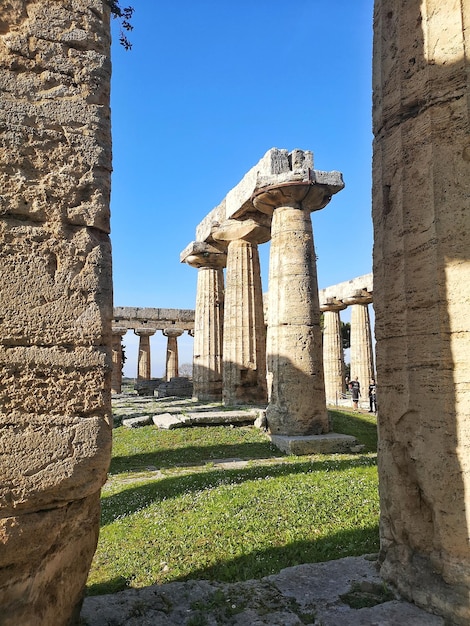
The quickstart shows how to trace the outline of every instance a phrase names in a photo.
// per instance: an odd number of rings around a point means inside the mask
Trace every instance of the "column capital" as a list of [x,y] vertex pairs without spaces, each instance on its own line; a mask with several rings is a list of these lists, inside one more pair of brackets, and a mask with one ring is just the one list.
[[154,335],[156,331],[155,329],[145,328],[135,328],[137,329],[133,329],[135,334],[138,336],[150,336]]
[[127,333],[128,329],[127,327],[113,327],[112,330],[112,335],[117,336],[123,336]]
[[164,336],[169,337],[177,337],[181,336],[184,332],[184,329],[178,328],[174,328],[168,327],[170,328],[163,329],[162,332]]
[[332,311],[334,312],[343,310],[347,308],[347,304],[341,301],[334,298],[327,298],[325,302],[320,304],[320,311],[323,312]]
[[328,204],[332,196],[344,188],[341,172],[321,172],[313,171],[310,176],[312,180],[306,180],[274,184],[267,184],[261,187],[254,192],[251,199],[254,207],[259,211],[271,215],[276,208],[287,207],[310,210],[310,212],[322,209]]
[[363,305],[367,305],[373,302],[373,294],[364,290],[358,290],[348,297],[343,298],[343,302],[348,305],[353,305],[358,304]]
[[271,217],[266,214],[257,212],[249,214],[242,219],[229,219],[219,224],[215,224],[212,229],[211,234],[215,241],[225,242],[229,242],[237,240],[243,240],[253,244],[260,244],[269,241],[271,234]]
[[180,253],[180,262],[185,263],[196,268],[223,269],[226,265],[227,254],[225,249],[220,245],[218,246],[204,242],[193,241]]

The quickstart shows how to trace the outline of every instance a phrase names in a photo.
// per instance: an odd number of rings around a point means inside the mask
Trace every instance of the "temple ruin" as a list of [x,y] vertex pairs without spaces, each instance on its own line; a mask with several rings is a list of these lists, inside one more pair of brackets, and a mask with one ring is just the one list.
[[147,381],[151,380],[151,360],[150,337],[160,330],[167,339],[167,346],[165,380],[168,381],[179,376],[178,339],[183,333],[194,334],[194,310],[127,307],[115,307],[113,310],[112,329],[113,344],[112,348],[113,362],[113,373],[111,387],[112,393],[120,393],[122,384],[122,337],[131,329],[139,338],[139,347],[137,380]]
[[[2,626],[76,624],[88,570],[98,538],[100,488],[106,478],[111,442],[110,407],[113,320],[109,223],[111,155],[109,96],[110,74],[109,10],[103,0],[19,0],[2,2],[0,15],[1,155],[1,314],[0,357],[3,382],[0,407],[1,438],[0,599]],[[469,4],[464,0],[376,0],[374,17],[373,98],[374,159],[373,163],[374,287],[377,375],[380,387],[379,444],[381,576],[418,605],[460,626],[470,622],[469,495],[470,491],[469,356],[470,210]],[[216,231],[213,217],[198,229],[195,244],[185,252],[184,261],[199,268],[195,332],[208,341],[196,347],[198,394],[237,400],[241,388],[264,395],[262,346],[243,337],[261,324],[256,283],[246,283],[250,320],[230,329],[225,346],[221,332],[223,297],[221,268],[231,263],[230,290],[237,288],[237,275],[255,275],[257,247],[270,227],[271,249],[267,344],[267,387],[271,428],[292,437],[328,432],[320,343],[319,305],[334,313],[349,302],[334,294],[318,302],[310,212],[322,208],[343,186],[340,174],[314,172],[311,152],[281,152],[251,176],[237,193],[227,198]],[[361,285],[348,304],[365,307],[371,296]],[[220,363],[222,347],[237,360]],[[313,383],[307,394],[297,399],[307,380]],[[358,309],[358,325],[366,326],[364,310]],[[226,295],[235,310],[238,297]],[[197,332],[201,325],[209,325],[210,333]]]

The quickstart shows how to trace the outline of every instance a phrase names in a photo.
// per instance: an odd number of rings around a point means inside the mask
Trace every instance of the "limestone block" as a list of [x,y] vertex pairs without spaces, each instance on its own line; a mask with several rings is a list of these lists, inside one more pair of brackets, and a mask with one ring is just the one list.
[[80,601],[99,528],[99,491],[106,478],[111,442],[110,407],[112,297],[109,213],[111,154],[109,95],[110,71],[109,46],[109,8],[100,0],[19,0],[3,3],[0,12],[0,256],[0,504],[0,623],[42,626],[69,624]]
[[152,416],[153,423],[159,428],[167,430],[184,427],[188,425],[188,420],[185,416],[181,415],[177,415],[168,413],[160,414]]
[[468,36],[470,21],[468,1],[443,3],[438,0],[378,0],[375,9],[373,218],[374,222],[374,296],[379,411],[379,469],[381,500],[381,574],[411,600],[446,617],[450,624],[470,623],[470,549],[468,541],[469,497],[470,490],[469,365],[470,334],[468,325],[470,228],[469,195],[470,118],[468,104]]
[[36,345],[47,346],[59,343],[65,345],[88,345],[101,344],[104,322],[112,316],[112,303],[111,251],[108,235],[95,230],[59,224],[40,224],[21,219],[3,218],[0,223],[0,273],[4,278],[0,299],[2,310],[0,329],[2,343],[9,345]]
[[359,446],[355,437],[331,432],[323,434],[311,436],[298,436],[270,435],[271,442],[282,451],[288,454],[300,455],[317,454],[327,454],[359,452],[363,446]]
[[129,428],[137,428],[152,424],[152,420],[150,416],[142,415],[144,416],[139,416],[131,418],[123,419],[122,421],[122,425]]
[[[0,623],[5,626],[67,625],[74,618],[78,619],[83,590],[88,574],[89,565],[96,547],[99,525],[99,491],[84,499],[73,501],[65,505],[23,515],[8,516],[0,518],[0,545],[9,547],[0,549]],[[21,571],[20,577],[14,574]]]

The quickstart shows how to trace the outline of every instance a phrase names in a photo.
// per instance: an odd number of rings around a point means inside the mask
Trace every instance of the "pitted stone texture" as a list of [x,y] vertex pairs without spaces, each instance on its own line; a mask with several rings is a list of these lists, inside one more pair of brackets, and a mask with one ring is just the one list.
[[375,376],[374,371],[371,330],[369,312],[367,304],[359,304],[355,303],[351,305],[350,358],[350,364],[351,380],[358,378],[361,386],[360,391],[362,400],[367,400],[367,391],[369,383]]
[[377,0],[375,14],[374,91],[374,178],[373,182],[374,256],[374,296],[379,412],[379,467],[381,502],[381,556],[383,576],[394,582],[408,598],[445,616],[450,623],[470,624],[470,548],[467,535],[470,516],[470,386],[470,331],[468,321],[470,298],[470,211],[470,157],[469,61],[470,6],[466,0],[444,3],[437,0]]
[[198,271],[196,300],[193,363],[193,392],[196,399],[203,401],[220,401],[222,397],[222,356],[224,301],[224,278],[222,269],[214,269],[210,267],[201,267]]
[[266,331],[264,322],[263,305],[259,255],[257,245],[243,240],[230,241],[228,249],[225,289],[223,355],[223,400],[225,405],[250,404],[267,404],[266,370]]
[[2,624],[68,624],[81,595],[96,542],[99,519],[99,490],[106,477],[111,442],[110,401],[112,289],[109,232],[109,203],[111,160],[109,93],[109,11],[101,0],[28,1],[3,2],[0,18],[0,341],[0,436],[1,514],[0,600]]
[[338,309],[345,308],[345,305],[331,303],[321,307],[323,314],[323,357],[326,401],[330,404],[337,404],[342,395],[344,382],[344,365],[340,314]]
[[271,443],[282,451],[288,454],[300,455],[319,454],[330,454],[356,452],[360,452],[363,446],[359,446],[355,437],[347,435],[330,432],[325,434],[310,436],[292,436],[270,435]]
[[[82,500],[76,500],[65,505],[38,512],[2,518],[0,522],[0,543],[9,547],[0,551],[0,622],[3,626],[68,625],[72,616],[78,619],[76,612],[80,609],[84,584],[87,578],[89,566],[96,547],[98,536],[100,507],[98,492]],[[12,576],[12,572],[21,572],[21,576]]]
[[269,429],[273,435],[308,435],[324,433],[330,431],[326,406],[321,341],[320,317],[314,245],[310,214],[309,210],[287,206],[276,208],[273,215],[269,273],[267,352],[268,385],[269,403],[266,414]]

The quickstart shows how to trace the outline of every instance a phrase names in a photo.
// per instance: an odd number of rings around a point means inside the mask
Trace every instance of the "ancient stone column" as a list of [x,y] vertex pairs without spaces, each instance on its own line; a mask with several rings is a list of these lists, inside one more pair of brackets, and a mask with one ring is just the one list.
[[330,428],[326,407],[315,252],[310,212],[321,208],[327,204],[330,198],[322,187],[308,184],[290,184],[271,187],[258,193],[254,199],[255,206],[260,210],[272,214],[268,302],[267,357],[269,403],[266,414],[269,428],[273,435],[314,435],[328,432]]
[[151,359],[150,336],[154,335],[156,331],[152,329],[144,328],[139,328],[134,330],[134,332],[139,338],[138,366],[137,379],[140,380],[151,380]]
[[222,401],[222,352],[223,330],[224,292],[224,282],[223,269],[226,263],[226,253],[212,245],[193,242],[182,254],[181,260],[198,269],[194,332],[193,363],[193,398],[204,401]]
[[112,366],[111,389],[111,393],[120,395],[122,386],[122,338],[127,332],[127,328],[112,328]]
[[408,0],[376,0],[374,23],[374,167],[373,188],[374,252],[374,296],[379,416],[379,465],[381,508],[381,574],[416,604],[445,616],[450,624],[470,624],[470,419],[470,329],[469,325],[470,245],[470,56],[470,7],[467,0]]
[[225,405],[250,404],[265,404],[267,400],[266,371],[266,329],[264,320],[262,291],[258,244],[268,241],[270,237],[269,217],[260,213],[257,218],[247,217],[241,221],[230,219],[214,229],[213,236],[216,241],[228,242],[225,290],[223,351],[223,401]]
[[109,205],[111,162],[110,109],[109,8],[100,0],[65,0],[58,2],[16,0],[1,3],[0,16],[0,290],[0,619],[2,626],[64,626],[78,619],[82,595],[98,536],[100,509],[100,489],[105,480],[111,448],[111,335],[112,301],[111,250],[109,238]]
[[348,298],[343,298],[343,302],[351,307],[350,359],[350,375],[351,381],[358,377],[361,388],[361,393],[360,402],[368,401],[368,386],[371,379],[375,378],[374,369],[374,362],[372,344],[372,339],[368,304],[372,302],[372,295],[363,290]]
[[320,305],[320,309],[323,313],[323,360],[325,383],[325,391],[327,403],[336,405],[341,397],[344,390],[344,364],[341,328],[340,311],[345,309],[346,305],[342,302],[331,298],[325,303]]
[[167,337],[166,369],[165,374],[165,380],[170,382],[171,378],[178,377],[178,351],[177,338],[183,334],[184,330],[177,328],[167,328],[162,331],[163,335]]

